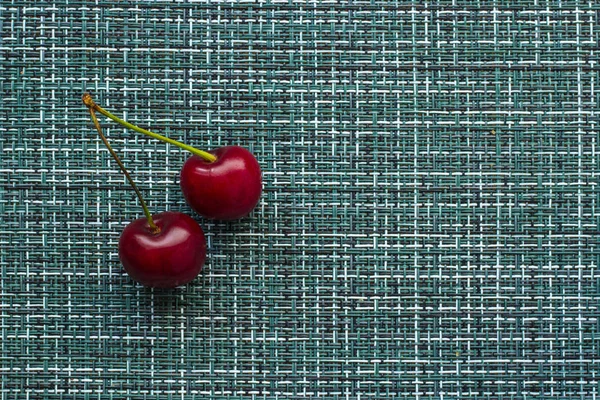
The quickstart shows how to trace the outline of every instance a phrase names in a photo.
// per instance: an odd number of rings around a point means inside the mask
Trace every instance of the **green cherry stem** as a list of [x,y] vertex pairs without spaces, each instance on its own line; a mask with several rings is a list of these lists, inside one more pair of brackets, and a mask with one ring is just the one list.
[[201,157],[206,161],[212,163],[218,159],[213,154],[200,150],[188,145],[139,127],[128,122],[112,114],[95,103],[89,93],[84,93],[82,99],[84,103],[88,108],[92,109],[123,126],[161,141],[172,144]]
[[158,234],[160,231],[160,229],[154,222],[150,212],[137,186],[127,171],[125,167],[116,153],[112,148],[107,139],[103,133],[95,112],[93,108],[88,107],[92,120],[97,131],[104,144],[119,166],[121,170],[126,177],[132,187],[137,195],[139,199],[144,212],[151,230],[153,234]]

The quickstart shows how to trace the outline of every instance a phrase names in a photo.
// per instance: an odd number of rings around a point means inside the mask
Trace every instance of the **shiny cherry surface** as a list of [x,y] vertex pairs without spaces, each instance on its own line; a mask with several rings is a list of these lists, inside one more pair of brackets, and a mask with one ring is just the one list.
[[160,228],[160,232],[156,234],[152,232],[145,217],[138,219],[129,224],[122,233],[119,243],[119,257],[127,273],[135,280],[145,286],[161,288],[171,288],[188,283],[198,275],[204,264],[206,256],[206,245],[203,230],[192,218],[185,214],[176,212],[163,212],[153,216],[155,224]]
[[229,146],[210,151],[218,159],[213,162],[208,162],[197,156],[190,157],[185,163],[181,171],[180,184],[182,191],[187,202],[196,212],[210,219],[229,220],[241,218],[247,215],[254,209],[258,202],[262,191],[262,183],[261,170],[257,160],[247,149],[237,146]]

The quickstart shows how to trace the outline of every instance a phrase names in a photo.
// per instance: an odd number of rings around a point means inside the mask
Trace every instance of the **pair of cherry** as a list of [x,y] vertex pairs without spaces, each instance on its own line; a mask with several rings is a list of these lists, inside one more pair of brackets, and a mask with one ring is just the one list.
[[131,222],[124,230],[119,241],[119,257],[126,271],[133,279],[146,286],[165,288],[171,288],[188,283],[198,275],[204,264],[206,256],[206,243],[202,228],[188,215],[177,212],[164,212],[154,215],[150,213],[140,192],[121,161],[108,142],[102,131],[96,116],[97,112],[128,128],[165,142],[173,144],[194,154],[184,163],[180,176],[180,185],[185,199],[191,208],[206,218],[218,220],[231,220],[241,218],[249,214],[258,203],[262,189],[261,169],[256,159],[248,150],[238,146],[229,146],[206,152],[136,126],[115,116],[95,103],[89,93],[85,93],[82,98],[83,102],[88,108],[93,122],[102,140],[137,194],[146,217]]

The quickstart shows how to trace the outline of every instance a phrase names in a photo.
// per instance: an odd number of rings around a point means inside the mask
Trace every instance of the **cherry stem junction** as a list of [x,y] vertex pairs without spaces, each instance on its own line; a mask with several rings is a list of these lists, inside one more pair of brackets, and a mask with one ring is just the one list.
[[85,105],[90,109],[92,109],[127,128],[164,142],[172,144],[199,156],[208,162],[213,162],[217,160],[217,157],[210,153],[200,150],[188,145],[139,127],[128,122],[112,114],[95,103],[89,93],[85,93],[82,98]]
[[107,139],[103,133],[95,112],[93,108],[88,107],[92,120],[97,131],[104,144],[107,148],[119,166],[121,170],[126,177],[136,194],[139,199],[149,225],[151,230],[153,234],[158,234],[160,231],[160,229],[154,222],[150,212],[137,186],[133,180],[120,159],[116,153],[112,148]]

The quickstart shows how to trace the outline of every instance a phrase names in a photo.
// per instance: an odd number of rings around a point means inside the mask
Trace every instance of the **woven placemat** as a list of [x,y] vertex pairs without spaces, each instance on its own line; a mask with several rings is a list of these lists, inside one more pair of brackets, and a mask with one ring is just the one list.
[[[127,2],[0,2],[0,115],[0,391],[2,399],[205,399],[273,399],[296,398],[351,399],[596,399],[600,393],[599,254],[598,134],[600,5],[586,1],[451,1],[421,2],[371,1],[263,1]],[[253,216],[237,222],[208,222],[192,212],[181,196],[178,173],[188,153],[124,129],[102,118],[105,131],[143,191],[154,213],[169,210],[191,213],[207,233],[209,253],[203,274],[189,286],[173,291],[152,291],[135,284],[123,271],[116,252],[119,235],[128,222],[143,216],[137,200],[96,134],[79,96],[90,90],[99,103],[132,122],[203,149],[236,143],[254,151],[264,170],[264,195]]]

